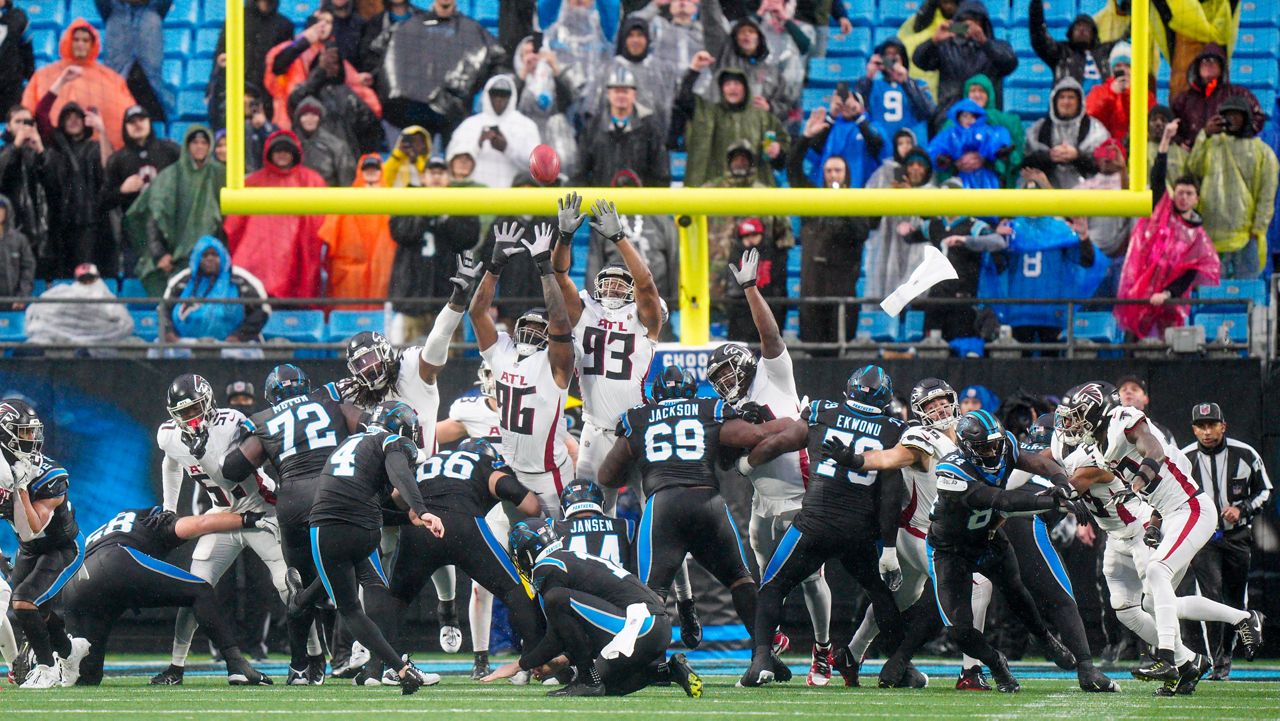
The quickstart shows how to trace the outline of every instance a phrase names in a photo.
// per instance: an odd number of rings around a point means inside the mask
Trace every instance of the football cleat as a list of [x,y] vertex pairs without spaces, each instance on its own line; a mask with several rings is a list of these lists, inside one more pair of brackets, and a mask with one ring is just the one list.
[[400,686],[401,680],[397,671],[388,668],[384,670],[380,680],[381,685],[388,686]]
[[367,648],[358,642],[353,642],[346,660],[335,665],[331,669],[330,676],[334,678],[354,678],[361,670],[364,665],[370,660],[371,656]]
[[689,666],[686,654],[680,653],[674,655],[668,662],[671,680],[681,687],[690,698],[698,698],[702,696],[703,684],[701,677]]
[[772,652],[777,655],[784,654],[789,651],[791,646],[789,637],[780,631],[774,634],[772,645]]
[[1003,653],[997,652],[997,662],[990,667],[990,669],[993,679],[996,683],[997,690],[1002,693],[1016,693],[1020,691],[1020,684],[1013,675],[1010,669],[1006,658]]
[[152,677],[149,681],[150,685],[182,685],[183,681],[184,667],[173,665],[171,664],[168,668]]
[[843,679],[845,687],[860,687],[859,676],[861,664],[861,659],[855,659],[847,647],[839,647],[834,650],[832,664],[835,670],[839,672]]
[[1192,659],[1179,667],[1179,679],[1174,688],[1175,694],[1188,696],[1193,695],[1200,680],[1209,669],[1211,665],[1207,657],[1203,655],[1197,655]]
[[603,696],[606,694],[604,685],[599,683],[583,682],[575,680],[574,682],[557,689],[549,691],[546,695],[553,698],[570,697],[596,697]]
[[833,659],[831,644],[827,644],[825,649],[815,643],[812,652],[812,659],[811,666],[806,679],[807,686],[825,687],[831,682]]
[[286,685],[293,686],[308,686],[312,684],[308,673],[309,669],[298,670],[290,666],[288,670]]
[[762,686],[775,680],[774,661],[776,656],[763,652],[759,649],[755,649],[749,667],[740,679],[740,685],[744,687],[755,687]]
[[471,673],[471,680],[478,681],[490,673],[490,666],[488,660],[488,656],[487,652],[476,652],[474,655],[474,664]]
[[928,675],[920,671],[912,664],[908,662],[899,686],[904,688],[919,689],[926,688],[929,683],[929,679]]
[[1262,631],[1264,616],[1258,610],[1250,610],[1248,618],[1235,625],[1235,629],[1240,642],[1245,660],[1252,661],[1256,655],[1263,642]]
[[286,596],[285,601],[288,618],[296,620],[304,615],[306,609],[297,604],[297,598],[305,588],[298,568],[290,567],[286,569],[285,581],[286,585]]
[[457,610],[454,601],[438,601],[437,611],[440,624],[439,635],[440,646],[444,652],[452,654],[461,651],[463,635],[459,625]]
[[323,655],[308,656],[308,665],[306,673],[310,685],[323,685],[325,678],[326,661]]
[[783,683],[789,682],[793,676],[792,670],[780,657],[776,652],[770,655],[775,682]]
[[1229,657],[1212,665],[1212,671],[1207,678],[1207,680],[1214,681],[1225,681],[1229,679],[1232,668],[1232,661]]
[[87,639],[72,637],[71,642],[71,652],[66,659],[58,659],[59,668],[62,679],[61,684],[65,687],[74,686],[80,677],[80,665],[91,649],[91,644]]
[[511,677],[510,681],[512,685],[523,686],[529,684],[531,679],[531,673],[528,671],[518,671],[514,676]]
[[975,665],[962,670],[955,685],[955,689],[961,691],[989,691],[993,689],[987,681],[982,669],[981,665]]
[[20,688],[27,689],[43,689],[61,686],[61,674],[56,664],[52,666],[39,664],[31,668]]
[[29,643],[24,641],[17,654],[11,666],[9,673],[9,679],[12,684],[20,686],[25,682],[27,676],[36,663],[33,652],[31,651]]
[[1083,691],[1093,693],[1110,693],[1119,691],[1119,685],[1105,674],[1090,663],[1086,664],[1081,664],[1077,670],[1079,686]]
[[366,666],[361,666],[356,669],[356,674],[352,678],[353,685],[358,686],[381,686],[382,684],[379,678],[370,674]]
[[1158,657],[1131,671],[1132,675],[1137,679],[1145,681],[1177,682],[1180,676],[1178,667],[1169,660]]
[[229,686],[266,686],[273,685],[273,681],[268,677],[250,666],[247,662],[242,661],[233,668],[229,668],[227,678]]
[[1078,664],[1074,655],[1058,638],[1051,633],[1047,633],[1040,641],[1043,645],[1046,658],[1063,670],[1076,670]]
[[683,645],[690,650],[696,649],[702,641],[702,629],[695,602],[692,598],[685,600],[677,600],[677,607],[680,624],[680,638]]
[[1153,691],[1152,696],[1157,697],[1172,697],[1176,695],[1176,690],[1179,683],[1175,681],[1167,681]]

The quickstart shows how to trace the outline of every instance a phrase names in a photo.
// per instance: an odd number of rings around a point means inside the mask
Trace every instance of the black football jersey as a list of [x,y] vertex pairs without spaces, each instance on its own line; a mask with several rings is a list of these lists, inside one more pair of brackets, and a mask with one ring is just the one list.
[[635,526],[631,521],[602,515],[581,516],[555,521],[554,527],[565,548],[573,552],[579,552],[603,558],[617,565],[633,570],[634,566],[633,548],[635,539]]
[[578,551],[569,550],[562,545],[561,549],[549,553],[536,563],[531,573],[531,584],[537,594],[542,594],[556,587],[563,587],[597,597],[623,609],[634,603],[643,603],[652,615],[665,614],[665,606],[661,598],[634,575],[619,565],[605,559]]
[[647,497],[662,489],[675,486],[708,486],[719,489],[715,468],[716,460],[720,451],[719,434],[721,425],[726,421],[737,417],[737,411],[720,399],[696,398],[692,399],[672,399],[634,407],[621,416],[616,433],[628,439],[633,456],[639,464],[644,492]]
[[[40,553],[49,549],[63,547],[74,543],[79,531],[71,501],[67,499],[56,508],[52,517],[40,537],[20,543],[21,548],[32,553]],[[69,473],[55,461],[44,456],[41,463],[35,471],[34,478],[27,487],[29,496],[32,501],[44,500],[67,496],[69,488]],[[16,492],[0,489],[0,516],[13,524],[17,499]]]
[[802,501],[802,511],[796,521],[797,527],[804,532],[847,532],[851,526],[874,523],[879,510],[879,492],[884,482],[900,482],[900,472],[855,471],[823,458],[822,445],[828,438],[838,438],[858,453],[895,447],[907,426],[903,421],[883,415],[862,412],[842,402],[819,400],[810,403],[802,415],[809,425],[808,452],[811,459],[823,459],[811,467],[807,488]]
[[245,424],[261,441],[277,481],[277,511],[281,524],[305,524],[315,498],[316,482],[333,450],[349,436],[347,422],[343,413],[341,396],[335,384],[331,383],[307,395],[291,398],[253,416]]
[[961,451],[954,451],[943,457],[935,467],[938,494],[931,515],[932,521],[928,536],[929,543],[936,548],[954,550],[982,548],[994,535],[1002,523],[1003,515],[990,508],[973,508],[965,501],[965,495],[972,484],[984,484],[1005,490],[1019,454],[1019,445],[1012,435],[1006,431],[1007,441],[1000,469],[993,473],[988,473],[967,459]]
[[166,522],[150,528],[137,522],[151,513],[152,509],[127,509],[118,513],[107,523],[95,530],[86,540],[88,553],[92,553],[96,550],[112,546],[128,546],[155,558],[163,558],[168,552],[184,543],[176,534],[177,515],[169,514]]
[[451,512],[483,517],[499,502],[489,490],[489,479],[495,470],[508,471],[504,468],[495,468],[493,459],[473,452],[452,450],[437,453],[417,467],[416,479],[426,507],[433,512]]
[[390,495],[393,488],[385,466],[387,456],[394,453],[406,454],[410,467],[416,463],[417,447],[407,438],[380,429],[351,435],[330,455],[317,481],[316,500],[310,512],[310,524],[315,527],[330,524],[350,524],[373,530],[380,529],[383,524],[382,504]]

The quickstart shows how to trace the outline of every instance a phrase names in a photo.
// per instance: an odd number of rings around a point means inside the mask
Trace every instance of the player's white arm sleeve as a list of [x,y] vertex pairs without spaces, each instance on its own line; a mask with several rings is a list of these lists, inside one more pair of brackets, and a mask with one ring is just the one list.
[[164,510],[176,512],[181,489],[183,473],[179,464],[166,454],[162,464],[162,489]]
[[422,361],[428,364],[436,366],[442,366],[446,364],[451,340],[465,313],[456,311],[446,304],[440,311],[422,349],[421,354]]

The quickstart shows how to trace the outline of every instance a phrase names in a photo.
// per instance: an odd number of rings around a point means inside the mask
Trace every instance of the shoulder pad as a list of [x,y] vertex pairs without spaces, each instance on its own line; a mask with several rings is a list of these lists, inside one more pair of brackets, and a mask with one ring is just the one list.
[[918,449],[932,456],[936,450],[936,445],[938,438],[938,432],[921,426],[911,426],[906,429],[899,439],[899,443],[905,446]]
[[1112,411],[1111,417],[1114,424],[1118,424],[1122,430],[1129,431],[1141,421],[1146,420],[1146,415],[1142,411],[1129,407],[1118,407]]
[[949,461],[950,456],[940,462],[934,470],[938,491],[962,492],[968,489],[969,483],[973,480],[970,474],[960,466]]

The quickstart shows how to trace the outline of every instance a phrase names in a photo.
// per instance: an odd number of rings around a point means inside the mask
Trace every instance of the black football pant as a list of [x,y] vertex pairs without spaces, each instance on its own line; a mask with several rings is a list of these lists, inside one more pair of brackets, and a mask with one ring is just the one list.
[[[331,612],[320,612],[307,599],[319,596],[324,586],[317,584],[318,578],[311,546],[310,529],[308,525],[291,523],[280,525],[282,554],[287,566],[298,569],[304,588],[317,583],[314,591],[304,591],[304,597],[298,601],[306,611],[300,617],[286,619],[291,653],[291,665],[298,670],[305,668],[307,661],[307,640],[313,621],[317,623],[317,631],[322,639],[331,638],[333,621]],[[367,594],[373,589],[386,589],[386,582],[376,550],[365,562],[356,567],[357,579]],[[330,643],[330,652],[336,657],[337,650]],[[321,627],[327,627],[328,634]]]
[[[887,649],[896,649],[902,641],[903,630],[902,619],[892,593],[879,575],[876,538],[862,534],[839,535],[802,532],[793,524],[786,532],[763,572],[754,628],[761,630],[755,637],[757,649],[768,647],[772,641],[772,633],[781,620],[783,601],[793,589],[830,560],[838,560],[846,570],[863,588],[871,599],[876,620]],[[879,524],[872,518],[859,528],[876,529]]]
[[20,547],[13,561],[13,570],[9,580],[12,591],[11,602],[22,601],[35,605],[35,609],[12,609],[15,626],[20,627],[40,665],[53,665],[55,651],[65,657],[70,653],[70,642],[66,637],[64,620],[55,611],[59,595],[80,568],[84,558],[85,542],[83,536],[78,535],[76,539],[66,545],[33,553]]
[[[1247,584],[1251,560],[1250,533],[1240,533],[1231,539],[1222,539],[1205,544],[1194,558],[1191,566],[1201,596],[1240,609],[1246,609]],[[1224,641],[1225,623],[1206,622],[1208,637],[1205,641],[1206,652],[1216,666],[1231,659],[1232,652],[1231,641]]]
[[397,639],[399,623],[407,608],[429,582],[432,574],[441,567],[454,565],[474,581],[498,598],[507,606],[511,625],[526,644],[534,644],[544,633],[541,616],[522,584],[518,572],[503,546],[494,535],[484,518],[453,512],[432,511],[441,519],[445,530],[444,538],[438,538],[422,527],[411,525],[400,526],[399,540],[391,565],[390,594],[397,607],[393,615],[393,641]]
[[[1057,633],[1063,643],[1081,663],[1090,661],[1093,655],[1075,598],[1070,578],[1056,550],[1050,540],[1046,524],[1038,517],[1009,517],[1000,529],[1007,537],[1010,545],[1015,552],[1021,580],[1030,592],[1042,617]],[[1100,630],[1102,621],[1099,608],[1093,622]]]
[[218,650],[226,656],[232,648],[239,654],[232,626],[216,598],[213,587],[206,581],[180,568],[129,547],[116,545],[96,549],[83,563],[87,577],[78,576],[69,582],[63,592],[69,629],[74,636],[86,638],[92,645],[89,654],[81,663],[79,685],[97,685],[101,683],[107,641],[114,622],[127,610],[137,608],[192,607],[198,622]]
[[659,669],[666,659],[666,651],[671,641],[671,625],[669,617],[664,613],[653,615],[642,627],[630,656],[620,656],[609,661],[598,655],[624,627],[627,611],[596,596],[558,586],[542,596],[543,608],[547,618],[548,637],[554,639],[583,679],[584,670],[594,663],[609,695],[626,695],[642,689],[663,677]]
[[[364,611],[359,598],[358,569],[371,562],[370,555],[378,553],[381,529],[366,529],[350,524],[330,524],[311,527],[310,532],[314,565],[321,583],[336,607],[343,621],[356,640],[366,647],[376,659],[397,671],[404,665],[400,655],[392,648],[379,628]],[[379,584],[365,589],[382,588]]]

